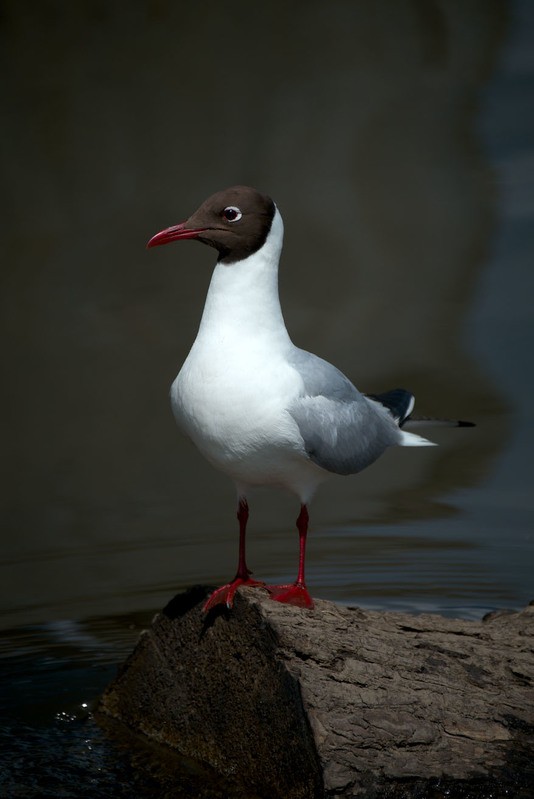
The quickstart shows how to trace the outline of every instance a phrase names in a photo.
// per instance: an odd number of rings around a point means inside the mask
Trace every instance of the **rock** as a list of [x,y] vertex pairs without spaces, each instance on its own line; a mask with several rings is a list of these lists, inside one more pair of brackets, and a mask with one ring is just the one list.
[[97,711],[212,768],[255,796],[273,799],[305,799],[319,797],[450,797],[503,796],[528,799],[534,795],[534,605],[519,613],[493,614],[481,622],[346,608],[319,599],[311,612],[272,601],[259,589],[240,589],[233,609],[217,608],[207,615],[200,610],[208,589],[198,587],[178,596],[157,616],[102,697]]

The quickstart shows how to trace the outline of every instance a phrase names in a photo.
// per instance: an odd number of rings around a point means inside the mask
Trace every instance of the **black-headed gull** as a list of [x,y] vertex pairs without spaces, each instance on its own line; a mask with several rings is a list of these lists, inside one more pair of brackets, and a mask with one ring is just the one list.
[[247,494],[252,486],[269,485],[290,489],[302,504],[297,521],[300,545],[297,580],[291,585],[265,586],[275,600],[309,608],[314,606],[305,584],[305,551],[308,526],[308,505],[319,484],[334,475],[350,475],[365,469],[392,446],[425,446],[433,443],[400,428],[413,409],[414,397],[402,388],[373,397],[362,394],[334,365],[293,345],[283,320],[278,291],[278,266],[283,240],[283,219],[271,198],[249,187],[235,186],[210,196],[186,222],[163,230],[149,240],[148,248],[182,239],[195,239],[217,249],[218,255],[196,340],[171,389],[172,410],[178,424],[212,464],[232,478],[237,488],[240,537],[238,566],[235,579],[215,591],[205,604],[206,611],[221,602],[231,607],[236,590],[242,585],[265,585],[252,579],[246,562],[245,541],[248,512]]

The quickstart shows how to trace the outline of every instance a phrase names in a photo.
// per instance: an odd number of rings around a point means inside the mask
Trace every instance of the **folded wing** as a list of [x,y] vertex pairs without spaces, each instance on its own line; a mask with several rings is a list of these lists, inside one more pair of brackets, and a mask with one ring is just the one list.
[[299,373],[303,384],[302,395],[296,398],[288,410],[297,424],[303,439],[306,452],[312,461],[327,471],[343,475],[359,472],[372,463],[389,447],[395,445],[416,446],[432,444],[425,439],[400,430],[399,426],[413,410],[414,398],[409,392],[399,389],[383,395],[365,396],[358,391],[345,375],[326,361],[302,350],[295,350],[291,364]]

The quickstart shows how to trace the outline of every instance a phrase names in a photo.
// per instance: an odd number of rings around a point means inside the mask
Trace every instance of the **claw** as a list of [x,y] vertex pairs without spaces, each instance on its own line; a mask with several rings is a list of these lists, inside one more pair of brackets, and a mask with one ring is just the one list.
[[236,577],[233,581],[217,589],[213,592],[205,603],[203,607],[204,612],[207,612],[217,605],[221,604],[226,606],[228,609],[232,608],[235,594],[238,589],[243,585],[253,587],[266,587],[264,583],[253,579]]
[[272,599],[279,602],[305,608],[311,609],[315,606],[313,600],[304,584],[296,582],[292,584],[278,585],[267,585],[266,587],[270,594]]

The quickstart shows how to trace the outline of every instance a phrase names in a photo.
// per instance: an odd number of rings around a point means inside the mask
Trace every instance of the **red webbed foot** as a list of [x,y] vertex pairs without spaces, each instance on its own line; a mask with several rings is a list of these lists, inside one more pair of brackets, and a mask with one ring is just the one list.
[[263,582],[247,578],[236,577],[233,581],[217,589],[213,592],[205,603],[203,607],[205,613],[217,605],[221,604],[230,609],[233,605],[234,597],[236,592],[241,586],[260,587],[266,587]]
[[266,587],[270,594],[272,599],[276,601],[304,608],[312,609],[315,605],[306,587],[303,583],[296,582],[292,584],[278,585],[267,585]]

